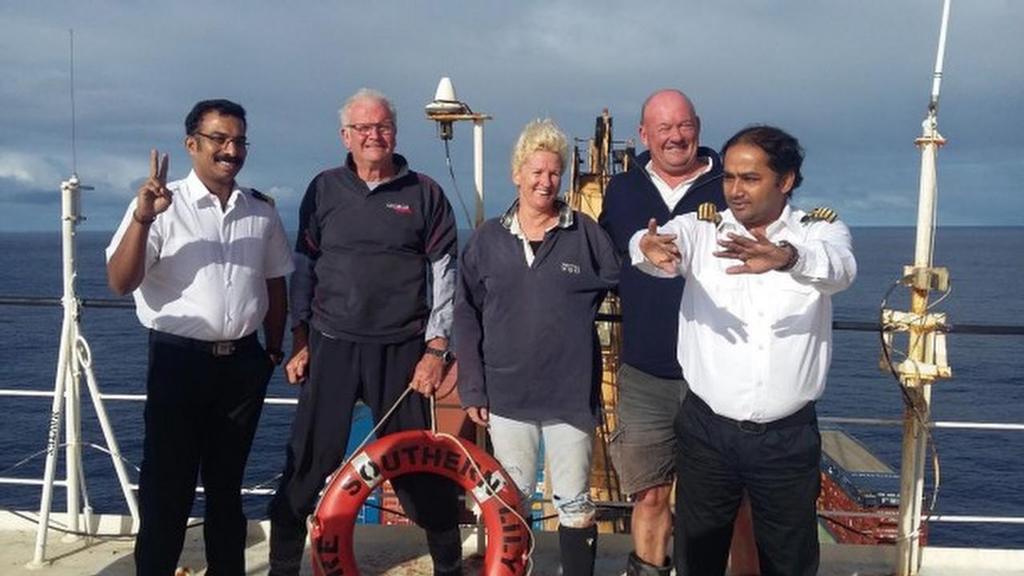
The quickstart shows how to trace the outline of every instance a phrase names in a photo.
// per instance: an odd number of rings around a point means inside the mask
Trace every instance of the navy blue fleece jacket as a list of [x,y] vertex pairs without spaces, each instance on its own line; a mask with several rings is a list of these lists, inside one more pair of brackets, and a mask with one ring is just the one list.
[[[621,300],[623,331],[622,362],[659,378],[680,378],[682,374],[677,360],[678,308],[684,285],[682,278],[663,279],[648,275],[633,266],[623,266],[618,291]],[[721,211],[726,208],[722,187],[722,165],[718,154],[708,148],[700,147],[697,156],[712,158],[712,169],[698,178],[673,210],[669,210],[645,168],[650,160],[649,151],[640,155],[629,170],[613,176],[606,190],[600,224],[608,233],[624,261],[628,261],[628,241],[634,233],[646,227],[650,218],[655,218],[660,226],[678,215],[695,211],[703,202],[713,202]]]
[[593,422],[597,415],[601,362],[593,319],[606,292],[616,285],[620,262],[606,233],[589,217],[573,212],[571,220],[547,232],[531,266],[527,266],[522,240],[509,231],[507,216],[486,221],[472,236],[461,254],[455,306],[454,333],[455,351],[459,362],[458,385],[463,407],[483,406],[503,417],[522,420],[560,419],[574,423]]

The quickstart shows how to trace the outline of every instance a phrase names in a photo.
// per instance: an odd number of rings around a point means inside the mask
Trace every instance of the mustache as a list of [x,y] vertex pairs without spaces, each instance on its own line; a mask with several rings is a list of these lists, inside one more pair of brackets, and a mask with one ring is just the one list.
[[226,154],[219,154],[214,156],[214,160],[217,162],[226,162],[237,165],[241,165],[243,161],[240,157],[234,155]]

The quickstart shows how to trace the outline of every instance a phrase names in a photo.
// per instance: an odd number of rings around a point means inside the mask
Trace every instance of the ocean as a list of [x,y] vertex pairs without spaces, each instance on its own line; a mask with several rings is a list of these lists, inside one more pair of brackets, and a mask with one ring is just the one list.
[[[1024,325],[1024,295],[1016,289],[1023,266],[1024,227],[994,228],[951,227],[937,230],[935,265],[949,267],[953,290],[934,310],[947,312],[951,324]],[[941,479],[936,514],[1024,516],[1024,493],[1016,487],[1024,477],[1024,451],[1020,432],[936,430],[934,436],[940,460]],[[952,334],[948,337],[949,359],[955,377],[934,385],[933,413],[936,420],[1019,423],[1024,390],[1023,337]],[[880,349],[877,333],[836,331],[834,357],[827,390],[818,408],[821,416],[901,418],[902,406],[897,382],[878,368]],[[58,306],[0,306],[0,388],[53,390],[62,312]],[[853,233],[860,271],[855,286],[834,298],[836,321],[876,322],[881,301],[913,257],[914,231],[910,228],[854,228]],[[82,310],[81,329],[90,345],[96,377],[104,393],[144,393],[147,336],[131,310],[87,307]],[[55,233],[0,233],[0,296],[61,297],[61,234]],[[42,477],[50,399],[0,397],[1,476]],[[282,467],[293,407],[266,405],[246,475],[247,487],[272,482]],[[1024,548],[1024,529],[1012,524],[931,523],[929,538],[933,545]],[[103,252],[111,233],[86,230],[78,234],[78,292],[81,298],[112,298],[106,284]],[[98,513],[126,512],[108,455],[86,448],[85,470],[90,500]],[[141,459],[142,404],[138,402],[105,403],[125,458],[135,466]],[[900,427],[843,426],[897,471],[900,457]],[[38,508],[39,487],[0,485],[0,507],[24,510]],[[105,444],[86,395],[81,433],[87,443]],[[271,397],[293,397],[296,392],[277,371],[269,389]],[[267,498],[250,495],[245,503],[250,518],[264,517]],[[897,287],[889,300],[889,308],[907,309],[906,288]],[[55,511],[63,508],[63,489],[55,490]],[[38,455],[14,469],[15,464],[34,454]]]

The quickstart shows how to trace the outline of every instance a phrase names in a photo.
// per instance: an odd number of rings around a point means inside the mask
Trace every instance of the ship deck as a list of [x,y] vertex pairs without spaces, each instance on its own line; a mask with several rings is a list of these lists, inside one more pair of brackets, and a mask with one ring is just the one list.
[[[132,542],[131,538],[66,540],[51,531],[47,547],[48,562],[44,566],[30,567],[36,534],[33,514],[18,515],[0,512],[0,573],[11,576],[25,575],[46,576],[80,576],[88,574],[107,576],[126,576],[135,574],[132,558]],[[358,525],[355,534],[355,545],[361,573],[365,575],[428,576],[432,573],[421,530],[404,526]],[[1008,575],[1013,574],[1024,575],[1024,551],[929,547],[924,550],[921,576],[973,576],[979,574]],[[822,543],[822,576],[879,576],[893,573],[894,548],[884,546],[853,546]],[[601,534],[599,541],[595,574],[599,576],[618,576],[624,572],[625,559],[632,546],[628,535]],[[558,545],[556,532],[542,532],[537,535],[532,574],[536,576],[556,576],[558,572]],[[267,522],[250,524],[247,552],[248,575],[267,575]],[[196,576],[204,573],[201,528],[192,528],[188,533],[180,565],[189,567]],[[468,527],[464,532],[464,548],[467,559],[467,574],[477,573],[482,559],[475,554],[476,532]],[[126,519],[106,516],[97,520],[100,532],[112,532],[125,527]],[[302,574],[313,574],[307,557]]]

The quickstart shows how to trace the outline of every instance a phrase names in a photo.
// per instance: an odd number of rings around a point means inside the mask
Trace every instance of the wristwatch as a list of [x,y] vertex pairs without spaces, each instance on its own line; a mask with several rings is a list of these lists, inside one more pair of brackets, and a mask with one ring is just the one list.
[[454,356],[450,349],[439,349],[428,346],[425,349],[425,353],[429,354],[436,357],[440,358],[445,365],[449,364],[454,360]]
[[783,240],[777,243],[778,247],[786,249],[789,253],[789,259],[780,267],[777,270],[781,272],[786,272],[793,268],[797,263],[799,259],[799,252],[795,246],[785,240]]

